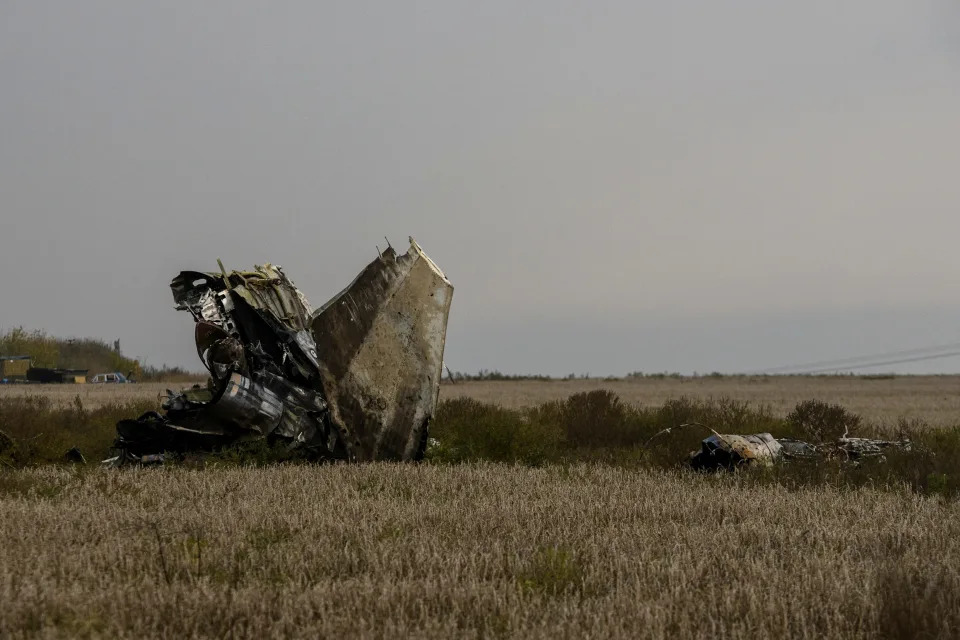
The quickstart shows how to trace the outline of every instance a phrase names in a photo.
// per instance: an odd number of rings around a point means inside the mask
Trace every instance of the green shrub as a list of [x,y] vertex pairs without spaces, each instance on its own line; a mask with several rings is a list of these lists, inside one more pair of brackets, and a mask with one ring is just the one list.
[[431,436],[439,441],[439,446],[431,448],[429,456],[433,460],[451,462],[478,460],[540,464],[555,458],[561,441],[561,433],[558,424],[540,421],[528,413],[486,404],[467,398],[441,401],[431,426]]
[[[755,410],[746,403],[723,398],[703,401],[680,398],[658,407],[634,407],[624,404],[617,395],[605,389],[571,395],[567,400],[546,403],[524,410],[510,410],[464,398],[441,402],[431,428],[431,435],[439,443],[429,449],[428,459],[453,462],[478,459],[534,464],[589,460],[632,466],[651,462],[659,466],[674,466],[685,463],[688,456],[710,432],[702,425],[731,433],[752,433],[760,431],[789,431],[784,421],[776,418],[764,407]],[[699,423],[701,426],[683,426],[687,423]]]
[[89,462],[96,462],[112,455],[111,447],[116,433],[115,425],[119,420],[139,415],[146,411],[156,408],[156,400],[138,400],[120,404],[105,405],[94,409],[86,409],[78,395],[70,407],[54,407],[48,397],[36,395],[4,398],[0,402],[0,430],[9,437],[11,443],[0,451],[0,461],[5,466],[20,467],[37,464],[64,462],[64,454],[72,448],[77,447]]
[[[631,420],[634,412],[622,402],[616,394],[608,390],[597,390],[571,395],[567,400],[556,404],[556,414],[549,417],[558,421],[564,432],[567,444],[574,447],[581,446],[595,447],[600,446],[621,446],[635,444],[639,438],[635,431],[635,421]],[[546,419],[551,412],[549,407],[543,407],[537,414]]]
[[818,400],[807,400],[797,404],[793,411],[787,417],[787,421],[793,426],[805,437],[820,442],[840,438],[846,433],[855,431],[860,425],[861,419],[859,415],[849,412],[843,407],[839,405],[826,403]]
[[949,429],[931,429],[913,436],[914,450],[908,453],[900,453],[887,456],[892,465],[902,469],[903,481],[907,482],[914,490],[924,494],[939,495],[946,497],[960,495],[960,426]]

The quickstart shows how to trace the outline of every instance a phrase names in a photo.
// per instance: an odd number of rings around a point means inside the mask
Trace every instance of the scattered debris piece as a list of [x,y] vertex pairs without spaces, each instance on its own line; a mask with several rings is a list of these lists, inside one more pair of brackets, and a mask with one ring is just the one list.
[[763,433],[751,435],[722,435],[716,433],[701,441],[701,450],[692,454],[690,464],[695,468],[699,469],[724,467],[729,468],[749,463],[756,463],[768,466],[779,460],[782,456],[783,450],[779,442],[770,433]]
[[801,460],[808,459],[817,459],[823,457],[823,451],[818,447],[808,442],[791,439],[780,439],[778,441],[781,447],[784,458],[789,459]]
[[858,459],[862,458],[883,456],[885,452],[891,449],[905,451],[912,451],[912,445],[909,440],[895,441],[889,441],[873,439],[844,437],[837,440],[835,444],[838,453],[844,454],[850,459]]
[[769,433],[749,435],[721,434],[715,432],[701,442],[701,449],[690,453],[690,465],[696,469],[731,469],[748,464],[760,464],[769,466],[782,461],[795,460],[821,460],[832,459],[855,460],[872,457],[878,457],[890,450],[911,451],[911,441],[891,441],[861,438],[842,437],[833,442],[815,444],[792,439],[776,439]]
[[348,287],[316,311],[279,266],[266,264],[247,271],[208,273],[184,271],[170,283],[177,308],[194,316],[197,352],[210,374],[207,385],[167,393],[162,413],[152,412],[118,423],[115,446],[122,454],[111,464],[162,462],[165,454],[215,450],[244,440],[265,438],[270,444],[282,443],[311,459],[374,460],[420,460],[428,443],[428,430],[438,397],[447,322],[454,287],[411,237],[409,251],[401,256],[390,246],[368,265]]

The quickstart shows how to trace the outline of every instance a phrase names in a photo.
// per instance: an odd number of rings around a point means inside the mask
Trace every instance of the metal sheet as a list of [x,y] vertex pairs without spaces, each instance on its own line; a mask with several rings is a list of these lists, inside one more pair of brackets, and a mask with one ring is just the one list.
[[408,460],[421,456],[426,443],[428,423],[434,412],[439,390],[447,321],[454,288],[440,270],[411,238],[409,252],[399,256],[391,247],[365,268],[354,282],[315,313],[310,325],[317,348],[324,394],[329,404],[333,423],[339,430],[351,456],[359,460],[389,459]]
[[771,465],[782,457],[782,445],[768,433],[763,433],[750,435],[720,434],[714,434],[702,441],[700,451],[693,454],[691,460],[693,466],[699,468],[710,468],[733,467],[743,464],[756,464]]

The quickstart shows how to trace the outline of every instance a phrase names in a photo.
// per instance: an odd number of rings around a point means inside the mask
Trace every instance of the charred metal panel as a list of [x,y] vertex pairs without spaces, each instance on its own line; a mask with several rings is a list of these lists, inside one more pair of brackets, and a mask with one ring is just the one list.
[[421,457],[426,443],[428,424],[434,412],[439,390],[446,330],[453,289],[447,278],[411,238],[409,252],[398,256],[391,247],[366,267],[351,285],[317,311],[311,323],[311,331],[321,357],[320,368],[324,392],[330,406],[331,420],[341,431],[351,454],[358,460],[388,459],[407,460]]

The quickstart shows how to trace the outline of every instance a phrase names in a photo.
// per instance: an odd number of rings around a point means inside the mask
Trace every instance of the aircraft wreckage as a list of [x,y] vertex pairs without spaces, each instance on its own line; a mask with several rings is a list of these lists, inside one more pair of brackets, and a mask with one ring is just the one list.
[[118,423],[114,446],[121,453],[111,464],[158,462],[171,453],[212,451],[246,440],[264,438],[272,444],[283,443],[310,458],[360,461],[421,459],[427,445],[429,424],[437,404],[447,322],[454,287],[411,237],[409,252],[399,256],[391,246],[377,257],[343,291],[315,311],[278,265],[265,264],[250,271],[212,272],[183,271],[170,284],[176,308],[194,316],[197,352],[210,374],[207,385],[168,393],[160,412],[152,412]]
[[911,451],[910,440],[892,441],[843,436],[835,441],[816,444],[787,438],[776,439],[769,433],[747,435],[714,433],[702,441],[700,449],[690,453],[689,463],[692,468],[703,470],[731,469],[744,465],[758,465],[768,466],[778,463],[794,460],[819,461],[833,459],[856,462],[868,458],[882,458],[886,452],[896,450]]

